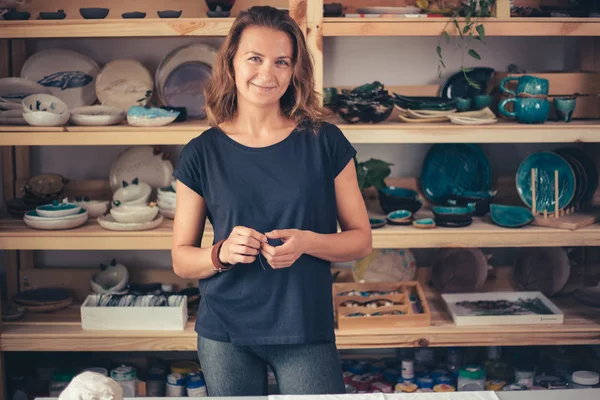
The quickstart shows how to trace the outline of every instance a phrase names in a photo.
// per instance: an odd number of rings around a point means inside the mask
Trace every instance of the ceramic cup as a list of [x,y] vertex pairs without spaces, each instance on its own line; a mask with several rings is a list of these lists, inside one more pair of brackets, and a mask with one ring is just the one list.
[[459,112],[463,112],[468,111],[471,109],[472,102],[472,98],[463,98],[461,97],[457,99],[456,107]]
[[[513,76],[504,78],[499,85],[502,92],[515,97],[519,94],[524,93],[532,95],[548,95],[549,85],[549,81],[546,79],[528,75],[522,75],[524,76],[517,77]],[[512,81],[517,81],[517,88],[516,92],[505,87],[504,85]]]
[[475,111],[476,110],[481,110],[485,108],[490,106],[492,102],[492,96],[488,94],[481,94],[473,97],[473,102]]
[[576,98],[554,98],[554,106],[555,108],[557,121],[566,122],[571,122],[573,113],[576,107]]
[[[515,118],[521,123],[542,123],[547,120],[550,110],[550,103],[547,99],[524,98],[509,98],[501,101],[499,105],[499,110],[502,115]],[[514,112],[506,111],[506,105],[510,102],[514,103]]]

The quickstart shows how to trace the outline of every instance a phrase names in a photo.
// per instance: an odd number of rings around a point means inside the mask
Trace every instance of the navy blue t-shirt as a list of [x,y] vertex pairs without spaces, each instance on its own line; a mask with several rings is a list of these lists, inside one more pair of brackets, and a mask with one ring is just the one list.
[[[173,176],[203,197],[207,203],[208,218],[214,228],[214,243],[229,236],[235,226],[245,226],[264,233],[277,229],[297,229],[329,234],[337,232],[337,212],[334,179],[353,158],[356,151],[340,130],[333,124],[323,124],[317,134],[298,127],[285,139],[275,144],[259,148],[248,147],[233,140],[217,127],[209,129],[188,143],[182,151]],[[200,336],[219,341],[229,341],[236,345],[295,344],[335,341],[330,262],[304,254],[289,268],[273,270],[261,255],[250,264],[237,264],[230,270],[199,281],[201,298],[195,330]]]

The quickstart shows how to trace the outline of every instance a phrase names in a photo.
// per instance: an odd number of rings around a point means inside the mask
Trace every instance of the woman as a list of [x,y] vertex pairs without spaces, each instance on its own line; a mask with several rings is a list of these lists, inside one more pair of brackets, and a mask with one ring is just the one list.
[[[199,279],[201,299],[196,326],[199,356],[210,396],[235,396],[266,395],[267,365],[275,372],[281,394],[345,393],[342,374],[335,344],[330,263],[360,259],[371,251],[371,231],[364,202],[358,187],[353,157],[357,153],[336,126],[320,122],[321,110],[314,86],[313,70],[302,31],[286,13],[270,7],[253,7],[237,17],[217,58],[211,81],[206,90],[207,114],[212,127],[188,143],[183,149],[174,175],[177,180],[177,205],[172,253],[174,272],[184,278]],[[214,228],[214,245],[209,248],[199,248],[207,216]],[[343,232],[337,233],[337,218]]]

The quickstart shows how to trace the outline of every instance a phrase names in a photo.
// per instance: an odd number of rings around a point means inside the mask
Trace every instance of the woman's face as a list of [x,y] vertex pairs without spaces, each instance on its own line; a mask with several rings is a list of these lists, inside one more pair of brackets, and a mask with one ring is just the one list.
[[264,27],[252,26],[245,29],[241,36],[239,45],[233,61],[236,88],[238,92],[238,101],[242,100],[257,106],[279,106],[279,101],[289,86],[293,71],[292,58],[293,53],[292,42],[286,33]]

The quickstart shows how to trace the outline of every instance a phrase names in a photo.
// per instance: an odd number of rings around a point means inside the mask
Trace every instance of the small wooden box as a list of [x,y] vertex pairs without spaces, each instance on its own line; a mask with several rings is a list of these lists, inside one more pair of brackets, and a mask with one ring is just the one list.
[[[339,329],[358,329],[430,326],[431,322],[431,313],[423,291],[419,283],[415,281],[401,282],[339,283],[333,285],[334,306]],[[381,299],[391,300],[395,305],[373,308],[364,306],[348,307],[342,304],[348,301],[363,303],[374,300],[383,300]],[[352,291],[357,291],[361,292],[374,291],[384,292],[399,291],[399,294],[389,295],[356,296],[345,294]],[[373,316],[372,314],[380,312],[384,313],[389,311],[402,311],[402,315],[391,315]],[[363,316],[348,316],[357,313],[365,314]],[[416,302],[411,302],[411,295],[417,298]],[[419,312],[417,305],[419,303],[423,312]]]
[[[509,76],[514,76],[519,77],[524,75],[528,75],[546,79],[549,81],[549,96],[565,96],[572,95],[576,93],[593,95],[600,94],[600,73],[596,72],[578,71],[571,72],[529,72],[525,74],[514,74],[506,72],[496,72],[492,81],[492,85],[497,94],[496,99],[498,104],[500,100],[509,96],[500,91],[499,86],[502,80]],[[576,108],[573,115],[573,119],[596,119],[600,118],[600,97],[595,96],[577,98]],[[555,112],[553,102],[553,97],[549,98],[551,105],[551,111],[549,119],[551,120],[555,118]],[[509,89],[515,90],[517,85],[517,81],[512,81],[505,86]],[[513,111],[512,104],[508,104],[506,110]]]
[[178,306],[144,307],[102,307],[96,306],[98,295],[94,294],[88,296],[80,308],[81,312],[81,324],[83,330],[104,330],[173,331],[184,331],[188,318],[187,305],[187,298],[185,297]]

